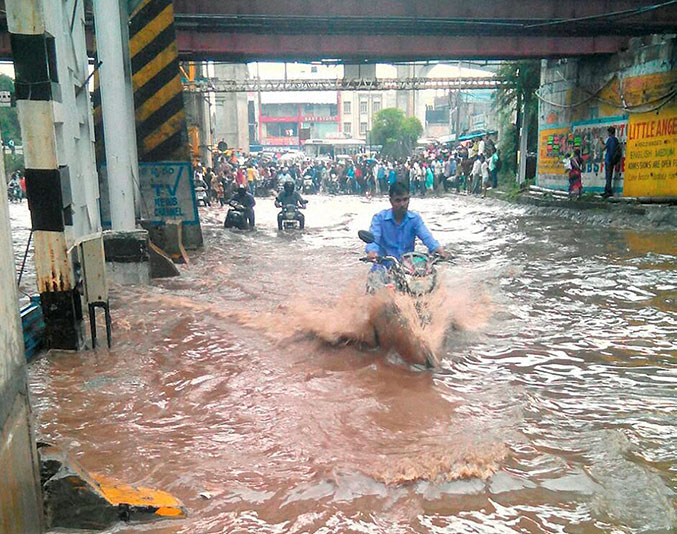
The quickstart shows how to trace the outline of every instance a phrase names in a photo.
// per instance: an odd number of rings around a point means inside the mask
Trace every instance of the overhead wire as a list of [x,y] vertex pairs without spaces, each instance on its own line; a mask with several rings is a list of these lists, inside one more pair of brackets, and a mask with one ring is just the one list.
[[602,18],[627,18],[629,17],[643,14],[647,12],[663,8],[673,4],[677,4],[677,0],[669,0],[658,4],[654,4],[650,6],[644,6],[608,13],[563,19],[533,24],[526,24],[521,27],[527,29],[564,24],[572,22],[578,22],[592,20],[596,20]]
[[[563,109],[573,109],[594,100],[606,105],[620,109],[630,114],[637,113],[648,113],[660,110],[670,102],[677,94],[677,87],[674,87],[664,94],[647,101],[637,104],[629,105],[625,103],[625,97],[622,93],[620,97],[623,103],[619,104],[610,100],[602,98],[598,94],[618,76],[615,74],[593,93],[589,93],[588,97],[581,101],[573,104],[561,104],[556,102],[550,101],[542,96],[538,90],[534,92],[535,96],[541,101],[551,106]],[[648,109],[638,109],[655,103],[659,104]],[[583,91],[588,92],[585,88],[578,88]]]

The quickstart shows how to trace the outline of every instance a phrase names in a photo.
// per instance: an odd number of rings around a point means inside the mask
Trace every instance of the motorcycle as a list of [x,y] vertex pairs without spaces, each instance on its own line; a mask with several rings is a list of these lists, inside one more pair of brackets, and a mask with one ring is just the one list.
[[299,215],[301,215],[299,207],[292,204],[288,204],[283,206],[281,211],[282,219],[281,217],[282,230],[295,230],[302,229]]
[[315,188],[314,184],[312,180],[309,176],[306,176],[303,181],[303,192],[307,194],[311,194],[315,193]]
[[15,183],[14,184],[10,183],[8,186],[7,192],[8,200],[13,203],[15,202],[19,203],[22,201],[23,197],[22,191],[19,185]]
[[224,221],[224,228],[238,228],[242,230],[246,230],[249,229],[249,225],[247,215],[247,208],[235,200],[232,200],[228,202],[230,208],[227,213],[226,218]]
[[[402,255],[401,260],[391,256],[378,257],[374,260],[364,257],[361,261],[376,263],[382,267],[370,274],[367,284],[367,293],[374,295],[380,294],[381,298],[372,316],[376,344],[388,349],[395,349],[406,361],[432,367],[439,365],[439,359],[432,347],[422,334],[425,327],[431,324],[432,312],[426,296],[432,294],[438,286],[437,264],[445,260],[440,256],[417,252],[410,252]],[[361,230],[357,233],[361,240],[368,244],[374,242],[374,236],[370,232]],[[395,295],[405,295],[409,298],[400,298]],[[385,289],[386,293],[380,293]]]

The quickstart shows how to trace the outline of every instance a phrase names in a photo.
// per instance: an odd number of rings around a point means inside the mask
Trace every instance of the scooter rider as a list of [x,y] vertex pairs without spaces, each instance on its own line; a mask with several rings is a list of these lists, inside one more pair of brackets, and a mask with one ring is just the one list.
[[424,243],[430,252],[446,258],[448,255],[444,248],[435,240],[418,213],[408,211],[410,193],[406,185],[400,182],[395,182],[390,186],[389,195],[391,209],[384,210],[374,215],[371,222],[370,231],[374,237],[374,242],[366,245],[365,250],[369,259],[374,260],[380,256],[392,256],[400,259],[403,253],[414,252],[416,236]]
[[245,214],[250,228],[255,228],[255,218],[254,207],[256,203],[255,199],[252,194],[248,192],[245,184],[239,184],[235,193],[228,201],[234,201],[240,204],[246,208]]
[[[275,201],[275,206],[279,208],[283,208],[288,205],[292,205],[296,207],[305,207],[308,201],[303,199],[299,193],[295,189],[295,185],[293,181],[286,181],[283,185],[283,190],[278,195]],[[303,229],[305,224],[305,216],[299,212],[297,214],[297,219],[299,222],[300,229]],[[283,212],[280,212],[277,217],[278,225],[278,229],[282,231]]]

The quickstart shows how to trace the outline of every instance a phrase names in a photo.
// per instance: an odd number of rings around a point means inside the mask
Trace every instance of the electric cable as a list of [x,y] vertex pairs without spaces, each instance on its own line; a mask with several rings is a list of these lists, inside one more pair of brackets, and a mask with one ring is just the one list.
[[17,286],[20,286],[22,277],[24,270],[27,258],[27,256],[31,242],[33,233],[33,230],[31,229],[27,243],[21,267],[19,273],[18,279]]
[[595,20],[601,18],[626,18],[662,8],[670,5],[677,4],[677,0],[669,0],[660,4],[655,4],[650,6],[646,6],[614,12],[566,19],[560,19],[536,24],[522,25],[523,29],[528,29],[540,27],[551,26],[573,22],[578,22],[582,21]]

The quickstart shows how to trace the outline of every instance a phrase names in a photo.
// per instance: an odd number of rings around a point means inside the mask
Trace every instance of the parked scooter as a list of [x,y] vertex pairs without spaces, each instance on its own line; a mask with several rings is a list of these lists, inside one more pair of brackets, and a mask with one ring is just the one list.
[[196,203],[199,207],[200,205],[204,206],[210,206],[211,202],[209,198],[208,193],[206,188],[202,186],[195,186],[195,193]]

